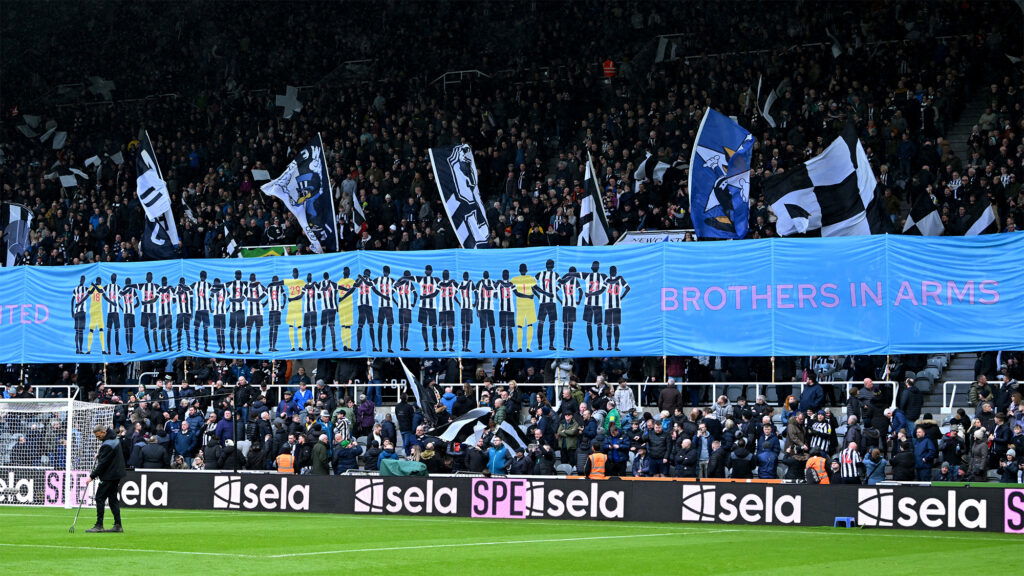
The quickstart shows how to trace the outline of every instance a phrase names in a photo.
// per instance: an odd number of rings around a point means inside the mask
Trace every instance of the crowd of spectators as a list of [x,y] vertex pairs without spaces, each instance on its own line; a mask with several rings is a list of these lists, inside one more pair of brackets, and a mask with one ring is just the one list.
[[[385,10],[356,2],[316,19],[299,16],[290,4],[260,3],[261,18],[233,10],[230,3],[203,3],[203,19],[181,8],[141,4],[77,19],[74,6],[46,16],[48,26],[86,31],[52,35],[85,44],[46,52],[13,29],[6,58],[32,82],[4,84],[5,135],[3,176],[6,198],[27,203],[35,211],[30,262],[41,265],[138,259],[144,215],[134,194],[134,164],[109,162],[75,188],[63,188],[52,174],[83,167],[86,158],[120,152],[130,161],[138,129],[148,129],[173,197],[186,258],[224,256],[224,224],[242,244],[304,244],[303,235],[281,204],[260,194],[250,171],[259,167],[277,175],[314,133],[324,134],[345,249],[420,250],[453,246],[426,156],[427,148],[464,141],[473,145],[495,247],[573,244],[586,151],[596,158],[613,231],[691,228],[685,179],[634,187],[632,172],[647,150],[667,161],[686,161],[705,105],[733,115],[756,134],[750,237],[773,236],[772,220],[759,185],[764,175],[793,166],[821,150],[847,121],[855,122],[884,186],[896,200],[887,203],[896,221],[915,194],[932,193],[955,230],[958,210],[990,194],[999,209],[1001,229],[1022,225],[1020,72],[1004,55],[1019,48],[1013,34],[1002,34],[1011,3],[981,3],[964,12],[955,2],[849,5],[859,18],[847,18],[841,3],[798,3],[798,18],[770,3],[749,5],[508,2],[484,5],[395,3]],[[78,70],[92,69],[104,63],[96,73],[115,82],[114,103],[45,104],[53,99],[29,99]],[[965,105],[983,86],[991,102],[969,142],[969,158],[956,158],[945,135]],[[172,49],[113,57],[112,42],[89,42],[129,20],[146,18],[149,41]],[[19,133],[25,115],[36,115],[70,134],[61,151]],[[772,111],[779,125],[770,129],[756,113],[756,86],[761,75],[767,83],[788,81]],[[286,84],[302,84],[303,110],[287,121],[273,103]],[[722,54],[653,63],[659,33],[673,33],[681,55]],[[29,35],[42,7],[13,7],[7,26]],[[453,85],[428,82],[448,70],[480,69],[492,76]],[[372,61],[365,79],[352,78],[344,65],[335,76],[339,54]],[[350,222],[353,189],[368,216],[365,230],[354,230]],[[622,74],[605,83],[597,63],[608,57],[622,64]],[[512,16],[526,21],[524,38],[497,24]],[[834,58],[829,33],[841,39],[842,53]],[[302,43],[280,28],[301,30]],[[218,21],[216,34],[207,34],[213,15]],[[123,100],[170,93],[176,97]]]
[[[478,395],[470,386],[441,386],[429,379],[418,402],[403,393],[395,407],[381,410],[369,387],[356,396],[357,389],[318,381],[312,385],[304,373],[295,373],[292,387],[270,387],[264,378],[251,384],[243,374],[229,387],[221,378],[194,386],[168,376],[158,386],[121,394],[101,385],[96,401],[114,406],[113,424],[129,467],[150,469],[209,470],[272,470],[292,474],[342,474],[351,470],[377,471],[385,458],[421,462],[428,473],[466,472],[499,475],[581,474],[596,478],[612,476],[757,479],[817,483],[874,484],[886,480],[1024,483],[1024,466],[1017,457],[1024,449],[1024,400],[1015,369],[1001,367],[997,386],[980,374],[970,393],[970,407],[941,422],[924,410],[921,394],[910,378],[898,389],[894,403],[869,377],[851,391],[845,407],[826,405],[826,394],[813,371],[807,374],[803,392],[774,407],[763,394],[750,403],[742,394],[733,401],[723,394],[708,405],[689,408],[674,381],[657,388],[657,403],[645,409],[624,379],[611,386],[602,375],[589,387],[572,376],[552,403],[545,390],[486,378]],[[32,423],[0,421],[0,434],[12,441],[0,452],[0,462],[29,467],[63,460],[65,438],[58,416],[42,414]],[[478,408],[488,408],[485,416],[451,441],[443,441],[436,430]],[[521,433],[510,433],[504,424],[516,425]]]
[[[648,150],[668,163],[686,162],[705,105],[737,117],[758,139],[753,164],[750,238],[775,235],[761,186],[764,176],[818,154],[845,123],[854,121],[882,184],[886,208],[898,230],[908,205],[922,194],[931,194],[952,234],[961,226],[958,214],[988,195],[998,210],[1001,231],[1024,227],[1021,69],[1005,55],[1021,54],[1018,8],[1010,2],[964,4],[955,1],[882,3],[799,2],[782,9],[778,3],[578,2],[390,2],[297,6],[293,4],[211,2],[68,5],[57,11],[33,2],[7,6],[3,25],[5,77],[0,93],[4,135],[0,168],[4,200],[23,202],[35,211],[28,261],[35,266],[139,260],[144,215],[134,192],[134,142],[140,128],[148,130],[174,201],[184,258],[217,258],[226,255],[225,225],[241,245],[294,244],[306,251],[304,235],[282,204],[261,194],[250,170],[266,169],[276,176],[317,131],[324,136],[344,249],[430,250],[454,245],[433,181],[426,149],[465,141],[473,146],[494,248],[574,244],[586,152],[596,159],[613,237],[628,230],[692,229],[685,177],[636,185],[632,172]],[[773,374],[768,359],[672,358],[666,374],[659,359],[606,358],[564,363],[585,382],[629,376],[633,380],[797,380],[810,368],[803,359],[780,359]],[[549,362],[498,360],[486,376],[472,362],[460,370],[475,379],[555,381]],[[967,157],[958,157],[946,136],[968,103],[981,92],[989,105],[967,143]],[[98,377],[87,364],[28,367],[29,382],[77,382],[89,390]],[[233,385],[235,361],[194,361],[189,372],[180,358],[166,368],[183,379],[207,383],[206,369]],[[69,133],[63,149],[21,134],[28,114]],[[772,112],[779,124],[771,129],[757,113],[756,85],[762,76],[767,87],[786,81]],[[287,121],[273,102],[288,84],[299,86],[303,109]],[[318,372],[347,382],[366,369],[353,361],[325,361]],[[88,91],[91,75],[116,84],[111,103]],[[90,177],[67,189],[52,175],[83,168]],[[457,383],[449,362],[426,360],[423,368]],[[23,384],[14,394],[28,394],[20,366],[7,366],[3,380]],[[356,230],[351,223],[353,191],[366,215],[366,227]],[[452,70],[480,70],[452,84],[434,79]],[[671,34],[667,60],[656,62],[660,34]],[[607,58],[617,63],[617,77],[604,79],[599,64]],[[882,372],[867,359],[868,371],[850,377],[877,377]],[[128,29],[151,50],[122,41]],[[99,171],[83,167],[94,154],[104,159]],[[112,366],[109,381],[123,381],[123,367]],[[710,401],[686,389],[690,406]],[[271,370],[257,365],[256,387]],[[377,374],[398,369],[382,359]]]

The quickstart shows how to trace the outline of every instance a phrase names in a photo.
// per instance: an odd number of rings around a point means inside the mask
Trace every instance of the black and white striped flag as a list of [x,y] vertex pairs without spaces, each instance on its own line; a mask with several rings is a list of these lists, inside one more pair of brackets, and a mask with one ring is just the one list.
[[940,236],[946,231],[938,210],[929,194],[922,194],[912,207],[902,231],[904,235]]
[[464,144],[451,147],[433,148],[429,150],[432,168],[445,211],[461,247],[466,248],[486,248],[490,232],[485,208],[479,191],[477,173],[471,147]]
[[406,386],[408,391],[411,391],[415,399],[415,403],[421,412],[428,428],[433,428],[436,418],[434,409],[437,404],[436,398],[431,398],[431,393],[417,382],[416,378],[406,365],[402,358],[398,358],[405,374],[407,382]]
[[517,425],[513,424],[507,420],[500,423],[497,430],[497,435],[514,450],[519,449],[525,450],[530,442],[524,431]]
[[171,199],[166,183],[162,177],[153,146],[147,132],[142,129],[139,136],[140,145],[136,157],[137,185],[137,194],[147,217],[146,229],[142,241],[143,254],[149,259],[169,259],[177,257],[177,248],[180,242],[173,213],[171,209]]
[[759,76],[756,98],[757,110],[769,126],[773,128],[777,127],[777,123],[771,112],[774,104],[785,91],[788,85],[788,78],[781,81],[777,87],[766,94],[762,97],[762,84],[763,76]]
[[227,240],[226,249],[226,256],[230,258],[239,256],[240,248],[233,236],[233,235],[229,228],[225,225],[223,227],[225,239]]
[[33,214],[30,209],[20,204],[12,203],[3,203],[0,207],[0,231],[4,252],[0,265],[8,267],[19,264],[22,256],[30,246],[30,237],[29,233]]
[[987,198],[982,198],[972,207],[967,210],[969,221],[969,225],[965,227],[963,235],[967,236],[977,235],[998,232],[997,219],[995,209]]
[[822,237],[864,235],[884,232],[885,228],[875,199],[876,179],[872,171],[866,154],[852,126],[847,126],[843,133],[821,154],[794,168],[765,180],[764,186],[766,198],[777,218],[776,229],[780,236],[819,232]]
[[147,134],[144,130],[140,135],[140,145],[136,162],[137,172],[137,191],[139,199],[148,218],[155,220],[163,215],[171,209],[170,195],[166,183],[162,177],[152,144]]
[[639,165],[634,172],[634,191],[638,192],[641,184],[650,181],[662,182],[664,178],[666,171],[670,169],[670,165],[659,160],[648,151],[645,158]]
[[365,212],[358,196],[358,191],[354,189],[352,193],[352,223],[353,229],[357,234],[361,233],[366,224]]
[[584,183],[584,195],[580,203],[579,230],[577,246],[603,246],[609,243],[607,218],[596,173],[592,159],[588,152]]

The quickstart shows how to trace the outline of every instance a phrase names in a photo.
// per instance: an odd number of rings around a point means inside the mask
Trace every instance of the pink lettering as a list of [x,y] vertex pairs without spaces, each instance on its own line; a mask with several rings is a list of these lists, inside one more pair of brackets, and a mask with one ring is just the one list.
[[692,303],[694,310],[701,310],[699,303],[700,293],[699,289],[691,286],[683,287],[682,303],[683,311],[690,310],[689,305]]
[[856,284],[852,282],[849,284],[850,294],[850,299],[851,307],[857,307],[857,303]]
[[29,313],[33,305],[29,304],[24,304],[20,306],[21,310],[20,315],[20,324],[31,324],[32,322],[29,318]]
[[9,313],[9,324],[15,324],[14,311],[17,309],[19,305],[7,305],[5,306]]
[[897,296],[894,303],[894,306],[899,306],[903,300],[908,300],[915,306],[919,305],[913,290],[911,288],[909,282],[903,281],[900,285]]
[[677,299],[678,293],[677,289],[664,287],[662,289],[661,307],[662,311],[673,311],[678,309],[678,304]]
[[742,293],[747,290],[747,286],[741,285],[733,285],[726,288],[730,291],[733,292],[733,296],[735,300],[735,309],[741,309]]
[[882,298],[882,282],[877,282],[876,287],[876,291],[872,292],[869,284],[862,282],[860,283],[861,293],[861,306],[867,306],[867,299],[869,298],[874,302],[876,306],[882,306],[883,299]]
[[[713,286],[705,290],[703,300],[706,307],[711,310],[720,310],[725,306],[726,300],[726,295],[725,290],[717,286]],[[720,299],[718,305],[713,305],[709,300],[709,295],[713,292],[717,293]]]
[[942,287],[941,283],[933,281],[922,281],[921,286],[921,305],[927,306],[929,297],[933,298],[936,305],[942,305],[941,297]]
[[805,302],[807,302],[811,308],[818,308],[815,298],[817,291],[816,287],[812,284],[800,284],[797,286],[798,298],[798,304],[799,308],[805,308]]
[[986,305],[995,304],[1000,301],[1000,293],[995,289],[998,285],[998,281],[992,280],[985,280],[980,283],[979,288],[980,292],[991,297],[988,301],[984,298],[979,298],[978,303]]
[[776,287],[776,307],[780,309],[791,309],[795,307],[793,303],[787,301],[792,298],[792,294],[790,292],[793,288],[793,284],[778,284]]
[[838,285],[831,283],[823,284],[820,292],[823,297],[830,299],[827,301],[823,301],[821,306],[828,308],[836,308],[839,304],[840,300],[836,292]]
[[[47,306],[37,304],[35,306],[36,310],[36,314],[35,323],[40,324],[44,323],[48,320],[49,316],[49,311]],[[42,310],[42,314],[40,313],[40,309]],[[43,317],[40,319],[41,315]]]
[[757,309],[759,300],[764,301],[768,309],[772,309],[772,294],[770,285],[766,287],[766,292],[762,295],[757,293],[757,285],[751,285],[752,301],[752,307],[755,311]]
[[974,304],[974,281],[968,281],[965,283],[962,291],[958,289],[958,284],[954,281],[947,281],[947,305],[953,305],[953,298],[955,295],[959,302],[963,302],[965,297],[967,297],[970,304]]

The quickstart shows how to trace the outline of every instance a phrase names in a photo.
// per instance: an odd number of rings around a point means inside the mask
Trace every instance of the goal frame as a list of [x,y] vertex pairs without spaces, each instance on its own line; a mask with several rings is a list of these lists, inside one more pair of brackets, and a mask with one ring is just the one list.
[[[20,405],[42,405],[49,404],[66,412],[64,428],[64,461],[60,467],[51,465],[50,470],[63,471],[62,488],[63,508],[72,510],[81,499],[84,506],[91,507],[95,505],[94,499],[90,497],[87,491],[80,496],[73,491],[76,479],[73,473],[73,447],[74,415],[82,410],[75,404],[89,404],[76,400],[75,395],[70,395],[66,398],[12,398],[6,399],[0,398],[0,406],[16,407]],[[82,434],[91,434],[92,430],[82,430]]]

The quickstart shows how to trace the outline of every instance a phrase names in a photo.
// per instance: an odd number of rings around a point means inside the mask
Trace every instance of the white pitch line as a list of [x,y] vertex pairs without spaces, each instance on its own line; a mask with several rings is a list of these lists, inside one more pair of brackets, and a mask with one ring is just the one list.
[[242,558],[251,558],[252,555],[228,553],[193,551],[160,550],[148,549],[126,548],[82,546],[48,545],[42,544],[28,544],[0,543],[0,546],[5,547],[31,548],[54,549],[69,549],[87,551],[107,551],[132,552],[162,554],[170,554],[208,556],[231,557]]
[[[270,512],[231,510],[215,510],[213,518],[221,515],[234,517],[238,516],[251,517],[291,517],[316,520],[320,519],[335,521],[341,516],[348,518],[358,518],[360,522],[365,521],[414,522],[488,524],[496,522],[521,523],[524,519],[421,517],[394,515],[347,514],[343,515],[326,513],[282,512]],[[546,525],[571,526],[600,528],[606,525],[618,527],[634,527],[639,528],[650,527],[651,523],[634,521],[570,521],[554,519],[530,518],[525,521],[530,522],[544,521],[552,523]],[[161,515],[176,514],[195,516],[202,515],[198,520],[207,521],[211,520],[211,511],[201,510],[164,510],[159,510]],[[59,514],[49,515],[34,513],[6,513],[0,512],[0,516],[50,518],[59,517]],[[688,530],[684,523],[677,527],[682,531],[692,531],[699,528],[699,524],[694,524]],[[126,510],[157,510],[144,508],[133,509],[129,508]],[[662,530],[673,530],[677,528],[658,527]],[[58,510],[55,508],[47,508],[43,510]]]
[[[674,536],[679,536],[683,533],[674,532],[670,533],[663,533],[585,537],[519,540],[440,544],[435,544],[411,546],[385,547],[323,551],[269,555],[268,558],[282,558],[353,553],[395,551],[443,548],[471,547],[484,546],[518,544],[569,542],[629,538],[640,538]],[[722,532],[717,530],[712,532]]]

